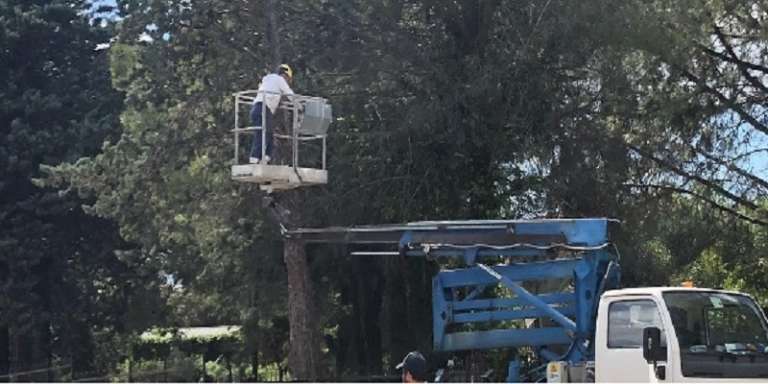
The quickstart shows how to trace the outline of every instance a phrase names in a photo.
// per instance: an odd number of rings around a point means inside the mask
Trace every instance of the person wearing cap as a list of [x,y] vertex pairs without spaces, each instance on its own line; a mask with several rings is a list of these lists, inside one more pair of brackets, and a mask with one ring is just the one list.
[[270,160],[272,153],[275,118],[282,97],[295,94],[289,85],[293,77],[293,72],[290,66],[286,64],[281,64],[275,73],[271,73],[263,77],[259,86],[257,96],[252,107],[250,115],[253,122],[258,127],[262,126],[262,120],[264,120],[264,131],[263,135],[265,142],[264,159],[261,159],[262,151],[262,133],[257,130],[252,144],[249,161],[251,163],[259,164],[257,163],[267,164]]
[[397,370],[401,370],[402,381],[406,383],[412,383],[427,382],[427,364],[423,355],[419,351],[414,351],[407,354],[402,361],[396,367]]

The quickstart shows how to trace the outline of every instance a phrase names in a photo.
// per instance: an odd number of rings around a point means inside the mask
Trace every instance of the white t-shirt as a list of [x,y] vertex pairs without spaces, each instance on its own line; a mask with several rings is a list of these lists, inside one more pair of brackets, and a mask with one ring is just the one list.
[[259,93],[254,102],[262,102],[266,99],[265,103],[268,106],[272,113],[275,113],[280,101],[281,95],[293,95],[294,93],[284,78],[280,75],[272,73],[264,76],[258,89]]

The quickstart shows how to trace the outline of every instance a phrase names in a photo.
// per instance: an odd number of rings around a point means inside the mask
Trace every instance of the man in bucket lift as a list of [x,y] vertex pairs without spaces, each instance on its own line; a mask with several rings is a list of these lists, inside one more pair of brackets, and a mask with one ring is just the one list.
[[[256,131],[250,154],[250,163],[259,164],[268,164],[272,154],[274,126],[275,126],[275,116],[282,97],[295,94],[289,85],[292,80],[293,70],[286,64],[281,64],[278,68],[276,73],[272,73],[264,76],[258,89],[258,93],[251,110],[251,118],[255,126],[262,126],[262,117],[264,121],[264,130],[263,137],[266,142],[265,155],[264,159],[261,159],[262,151],[262,132]],[[262,116],[262,111],[266,112],[265,116]],[[267,108],[262,108],[265,103]]]

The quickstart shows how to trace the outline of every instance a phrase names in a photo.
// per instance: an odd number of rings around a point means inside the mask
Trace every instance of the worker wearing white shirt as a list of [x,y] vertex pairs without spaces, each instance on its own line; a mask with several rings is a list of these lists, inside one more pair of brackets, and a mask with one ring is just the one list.
[[[251,112],[251,119],[256,126],[262,126],[262,119],[264,122],[264,138],[265,142],[264,159],[261,159],[262,151],[262,135],[260,131],[256,131],[250,155],[250,163],[257,163],[267,164],[270,160],[272,153],[275,115],[282,97],[295,94],[289,85],[292,79],[292,69],[286,64],[281,64],[278,68],[277,73],[272,73],[264,76],[258,89],[258,93],[253,105]],[[266,114],[262,115],[262,111],[266,111]]]

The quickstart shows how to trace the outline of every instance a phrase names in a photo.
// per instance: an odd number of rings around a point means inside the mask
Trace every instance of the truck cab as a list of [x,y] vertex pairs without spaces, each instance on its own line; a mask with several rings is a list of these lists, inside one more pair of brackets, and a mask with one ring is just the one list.
[[768,381],[768,323],[762,310],[750,296],[739,292],[694,288],[660,287],[656,288],[635,288],[606,291],[601,297],[598,309],[595,339],[595,382],[729,382]]

